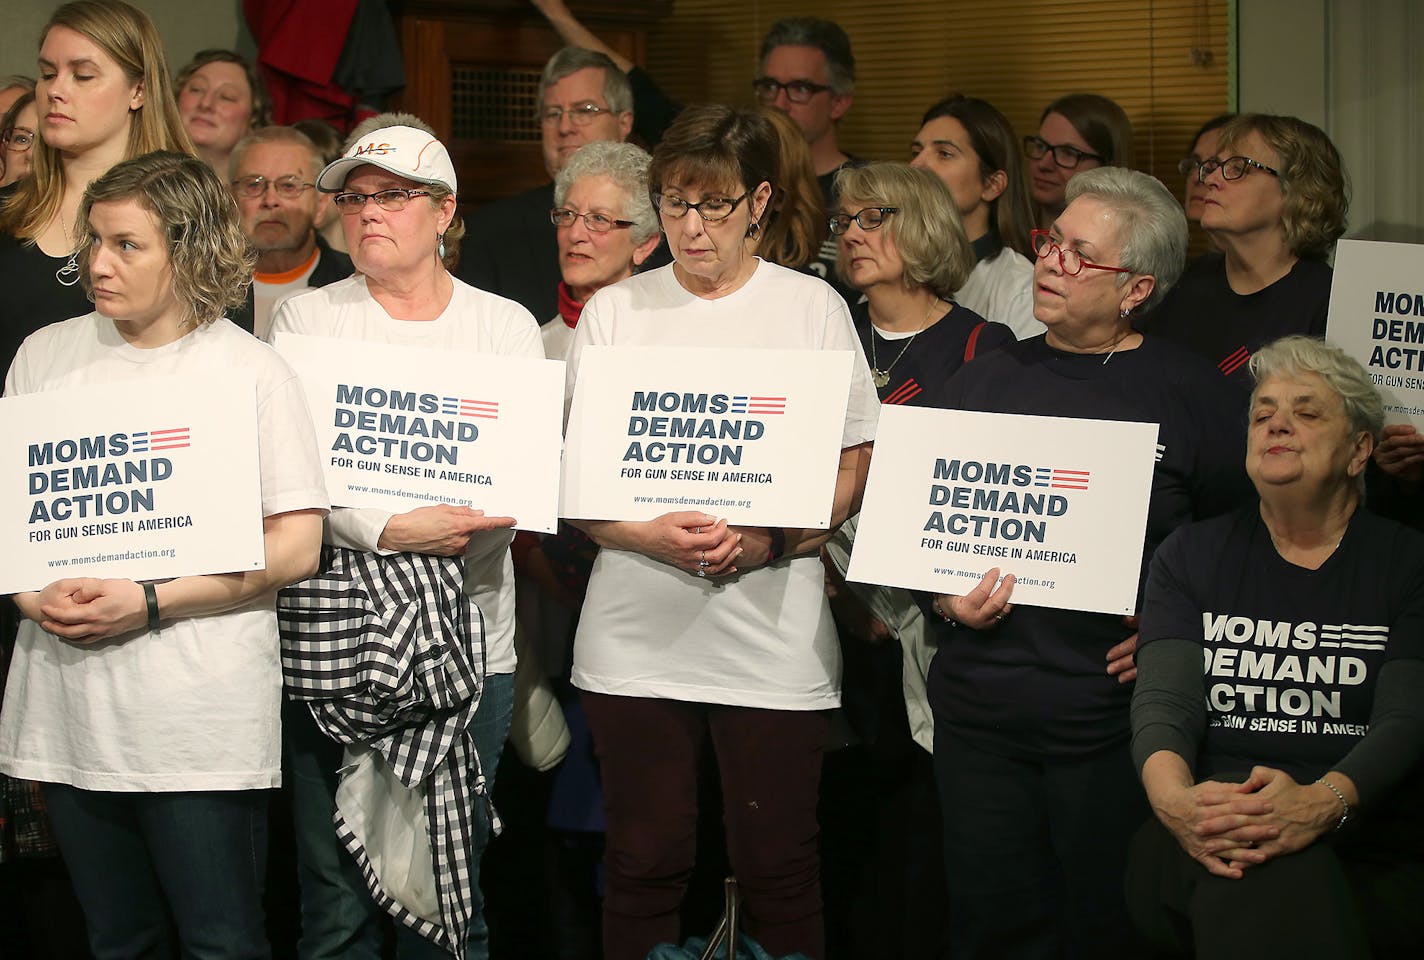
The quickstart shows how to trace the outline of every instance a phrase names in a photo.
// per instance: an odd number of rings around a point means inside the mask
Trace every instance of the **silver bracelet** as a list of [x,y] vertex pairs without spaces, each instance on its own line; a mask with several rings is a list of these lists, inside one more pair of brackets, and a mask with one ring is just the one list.
[[1324,785],[1333,793],[1334,793],[1342,806],[1343,812],[1334,828],[1337,831],[1343,828],[1349,818],[1351,809],[1350,805],[1340,790],[1325,778],[1321,778],[1314,782],[1318,784]]
[[951,626],[960,626],[959,622],[950,613],[946,613],[939,603],[939,597],[933,597],[930,605],[933,612],[939,617],[941,621]]

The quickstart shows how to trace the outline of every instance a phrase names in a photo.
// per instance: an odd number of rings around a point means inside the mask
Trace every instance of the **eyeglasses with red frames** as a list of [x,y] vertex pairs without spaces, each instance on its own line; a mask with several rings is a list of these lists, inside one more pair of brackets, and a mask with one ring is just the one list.
[[1064,247],[1052,237],[1050,231],[1041,229],[1031,230],[1031,244],[1038,258],[1045,259],[1057,249],[1061,269],[1066,276],[1078,276],[1084,267],[1111,272],[1130,274],[1134,272],[1128,268],[1102,265],[1094,263],[1084,258],[1078,251]]

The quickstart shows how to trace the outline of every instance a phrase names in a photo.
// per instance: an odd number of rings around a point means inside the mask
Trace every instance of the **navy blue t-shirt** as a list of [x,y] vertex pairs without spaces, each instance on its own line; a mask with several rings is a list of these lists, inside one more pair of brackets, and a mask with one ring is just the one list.
[[967,307],[957,304],[936,322],[911,338],[887,339],[876,332],[870,319],[868,303],[857,303],[850,311],[867,360],[876,359],[872,366],[888,372],[890,377],[886,385],[877,387],[877,394],[882,403],[924,406],[928,395],[943,389],[945,382],[964,364],[971,337],[974,341],[971,360],[1016,340],[1009,326],[987,320]]
[[1297,566],[1280,557],[1256,508],[1179,529],[1154,557],[1141,616],[1141,645],[1169,637],[1202,643],[1208,728],[1196,761],[1198,779],[1248,771],[1257,763],[1284,769],[1299,782],[1312,782],[1344,757],[1368,729],[1377,674],[1384,661],[1397,658],[1424,659],[1424,535],[1359,508],[1336,550],[1317,571]]
[[[964,366],[926,405],[977,411],[1159,423],[1158,457],[1153,476],[1143,556],[1143,579],[1153,552],[1166,536],[1184,523],[1230,511],[1255,496],[1243,469],[1245,419],[1209,365],[1178,347],[1147,337],[1138,348],[1111,354],[1074,354],[1054,350],[1042,336],[1006,345]],[[1133,632],[1119,616],[1021,605],[994,630],[946,629],[930,671],[928,695],[937,720],[947,722],[955,734],[982,748],[1030,760],[1083,756],[1127,742],[1130,687],[1105,674],[1107,651]]]

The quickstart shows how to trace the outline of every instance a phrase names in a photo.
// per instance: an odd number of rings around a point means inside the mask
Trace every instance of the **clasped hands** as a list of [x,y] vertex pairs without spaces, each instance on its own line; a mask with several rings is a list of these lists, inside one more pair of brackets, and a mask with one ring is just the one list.
[[1238,880],[1247,868],[1301,850],[1334,827],[1341,813],[1338,797],[1322,784],[1298,784],[1286,771],[1257,765],[1243,783],[1205,781],[1175,789],[1154,800],[1154,811],[1185,852],[1214,875]]

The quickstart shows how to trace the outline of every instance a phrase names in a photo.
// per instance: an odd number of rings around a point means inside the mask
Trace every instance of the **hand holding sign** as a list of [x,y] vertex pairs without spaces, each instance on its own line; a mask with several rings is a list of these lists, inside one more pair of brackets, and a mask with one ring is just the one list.
[[416,509],[402,514],[392,515],[377,542],[381,549],[441,556],[458,556],[464,553],[473,534],[483,531],[513,527],[517,521],[511,517],[487,517],[483,511],[460,506],[441,504]]
[[1424,478],[1424,436],[1411,424],[1392,424],[1384,427],[1382,439],[1374,454],[1375,461],[1382,470],[1402,483],[1417,490]]
[[936,598],[940,611],[948,612],[953,620],[959,624],[977,630],[984,630],[997,626],[1013,609],[1009,602],[1015,582],[1014,574],[1008,574],[999,582],[1000,569],[996,567],[988,570],[978,585],[963,596],[941,595]]
[[91,643],[143,628],[148,618],[142,587],[131,579],[77,578],[55,581],[38,594],[39,611],[42,615],[41,625],[44,630],[77,643]]

